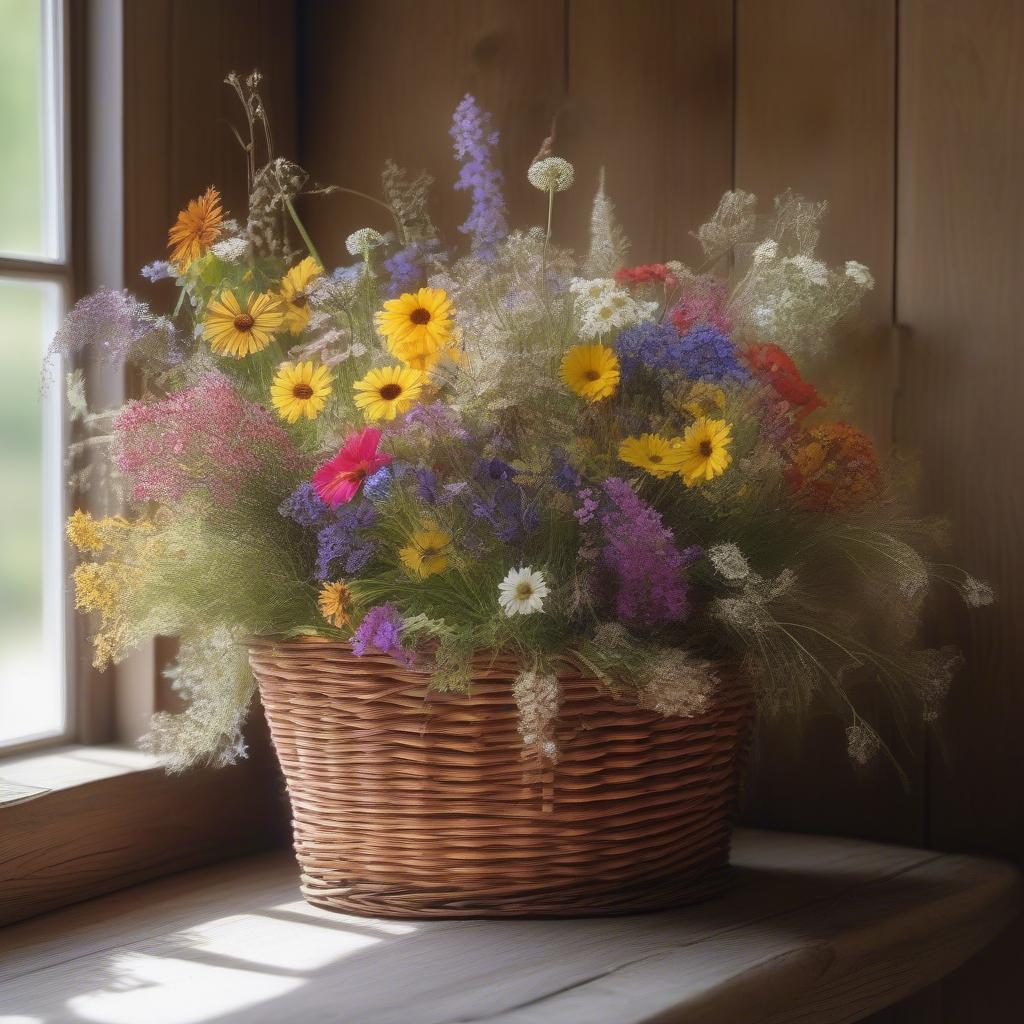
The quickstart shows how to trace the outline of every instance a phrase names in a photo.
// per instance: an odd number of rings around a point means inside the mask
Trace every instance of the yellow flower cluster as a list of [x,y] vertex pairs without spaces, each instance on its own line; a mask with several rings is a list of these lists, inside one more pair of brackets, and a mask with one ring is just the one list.
[[73,575],[76,608],[82,612],[99,614],[100,624],[93,637],[95,667],[101,669],[123,657],[134,643],[130,626],[132,617],[128,609],[129,600],[143,580],[148,545],[155,540],[152,522],[142,521],[133,523],[119,516],[96,519],[79,508],[70,516],[65,527],[68,540],[82,553],[91,555],[104,554],[103,560],[84,561],[75,568]]
[[664,479],[678,473],[688,487],[723,474],[733,459],[728,449],[732,441],[731,425],[723,420],[700,416],[685,431],[682,437],[667,438],[654,434],[644,434],[638,437],[627,437],[620,446],[619,457],[622,461],[642,469],[659,479]]

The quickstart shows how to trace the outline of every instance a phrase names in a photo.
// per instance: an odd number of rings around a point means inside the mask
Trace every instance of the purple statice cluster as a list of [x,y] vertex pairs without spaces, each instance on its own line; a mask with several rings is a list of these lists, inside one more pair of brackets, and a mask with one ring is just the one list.
[[51,352],[70,358],[89,347],[100,355],[102,362],[113,362],[129,356],[143,340],[155,343],[147,347],[162,353],[166,362],[180,362],[183,354],[170,321],[153,315],[147,305],[125,291],[102,289],[78,301],[64,319],[54,337]]
[[421,466],[414,469],[413,473],[414,483],[414,491],[417,499],[427,505],[446,505],[451,503],[467,490],[468,485],[466,481],[457,481],[442,483],[433,469],[427,466]]
[[455,156],[462,166],[454,189],[470,191],[471,195],[471,210],[468,218],[460,227],[460,231],[471,236],[473,253],[481,259],[490,260],[495,257],[497,246],[508,234],[505,203],[502,191],[503,175],[494,164],[494,153],[500,136],[492,126],[490,115],[482,110],[473,96],[468,93],[456,108],[450,133],[454,141]]
[[462,424],[455,410],[440,401],[413,406],[404,415],[385,427],[385,432],[389,435],[405,437],[420,437],[426,440],[435,441],[445,439],[465,442],[469,439],[469,433]]
[[681,335],[672,323],[643,322],[621,332],[615,344],[623,375],[628,378],[641,368],[652,370],[676,372],[693,381],[723,382],[730,379],[742,383],[749,379],[749,374],[739,360],[736,348],[730,337],[709,323],[701,324]]
[[422,284],[427,274],[427,265],[443,255],[439,250],[439,243],[435,238],[424,241],[416,241],[396,251],[382,263],[389,276],[387,288],[387,296],[393,298],[407,292],[412,292]]
[[615,613],[623,623],[646,628],[662,623],[683,621],[689,613],[685,569],[700,556],[700,549],[694,547],[681,551],[676,547],[673,533],[663,525],[660,513],[637,496],[630,485],[623,479],[612,477],[604,482],[605,511],[599,516],[604,542],[600,555],[601,567],[612,576],[615,586]]
[[366,566],[375,553],[376,544],[363,533],[375,524],[377,517],[377,508],[369,502],[362,501],[340,507],[333,513],[333,520],[319,529],[317,535],[316,578],[324,582],[337,575],[354,576]]
[[279,513],[305,528],[317,531],[316,579],[325,581],[339,575],[355,575],[366,566],[375,553],[376,545],[364,533],[375,524],[377,517],[376,507],[368,501],[359,501],[333,510],[322,501],[309,481],[299,486],[278,508]]
[[582,478],[562,451],[555,451],[552,462],[552,480],[555,486],[561,491],[568,493],[578,490],[582,483]]
[[516,480],[516,469],[498,458],[478,459],[473,469],[474,492],[470,502],[470,511],[473,517],[488,526],[499,541],[508,544],[520,542],[539,526],[540,517],[536,503]]
[[302,484],[279,505],[278,510],[279,514],[294,521],[304,528],[320,528],[331,516],[330,508],[322,501],[311,482],[307,481]]
[[353,652],[356,656],[362,657],[370,650],[386,654],[408,667],[412,667],[415,655],[413,651],[401,645],[403,622],[396,606],[390,602],[369,608],[353,635],[351,643]]

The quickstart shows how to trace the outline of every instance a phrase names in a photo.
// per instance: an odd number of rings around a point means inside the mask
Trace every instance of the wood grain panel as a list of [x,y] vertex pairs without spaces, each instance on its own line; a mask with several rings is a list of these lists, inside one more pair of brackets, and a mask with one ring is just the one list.
[[166,232],[180,207],[211,184],[218,186],[229,214],[244,221],[247,208],[246,177],[244,156],[227,124],[243,125],[245,120],[233,91],[222,82],[231,69],[243,74],[257,67],[264,73],[263,97],[270,116],[278,154],[294,158],[296,146],[295,113],[295,4],[288,0],[149,0],[124,4],[125,234],[125,281],[137,292],[162,303],[173,302],[170,283],[150,286],[138,276],[139,266],[166,255]]
[[[448,1024],[455,1021],[500,1024],[638,1024],[655,1021],[697,1024],[849,1024],[952,969],[1004,924],[1019,896],[1019,874],[1007,864],[845,840],[741,831],[736,843],[737,885],[719,900],[654,915],[629,915],[602,920],[440,921],[395,922],[332,913],[299,901],[296,864],[282,852],[171,878],[6,930],[0,936],[0,1002],[6,1012],[51,1024],[78,1024],[82,1019],[186,1024],[195,1020],[199,997],[206,1019],[224,1024],[278,1024],[283,1021],[342,1021],[360,1024]],[[887,1016],[885,1024],[910,1024],[907,1017]]]
[[[456,227],[466,219],[469,206],[467,193],[451,191],[458,172],[448,131],[452,113],[465,92],[472,92],[493,117],[501,134],[500,159],[506,179],[506,196],[513,224],[541,218],[537,192],[526,182],[526,169],[538,149],[563,98],[564,20],[562,3],[549,0],[437,0],[427,5],[411,0],[351,0],[345,4],[309,2],[302,4],[300,79],[301,161],[317,180],[379,196],[381,168],[388,157],[411,170],[425,169],[436,178],[431,211],[445,239],[461,239]],[[303,212],[326,262],[350,262],[343,245],[348,233],[367,224],[386,231],[391,227],[386,212],[350,194],[308,199]]]
[[733,24],[731,4],[717,0],[650,0],[628,4],[612,0],[569,0],[568,74],[570,102],[559,126],[559,152],[575,164],[578,182],[559,210],[558,238],[577,246],[585,243],[591,200],[601,165],[606,168],[607,188],[633,246],[632,261],[638,263],[675,258],[699,263],[699,249],[689,233],[708,217],[732,182],[732,114]]
[[[968,661],[951,694],[931,761],[929,842],[941,848],[992,851],[1024,858],[1024,804],[1019,795],[1024,772],[1024,706],[1019,683],[1024,654],[1024,534],[1021,517],[1024,510],[1024,431],[1019,407],[1024,368],[1019,248],[1024,231],[1024,73],[1024,7],[1012,0],[983,0],[967,5],[951,0],[906,0],[901,7],[899,237],[896,311],[910,331],[896,436],[919,451],[924,465],[924,501],[930,509],[952,514],[954,542],[950,558],[991,579],[1000,595],[996,607],[968,613],[954,598],[935,603],[932,639],[961,645]],[[1015,1019],[1020,1011],[1019,979],[1024,963],[1024,947],[1019,938],[949,983],[943,998],[956,1024]]]
[[[245,730],[252,754],[250,759],[225,769],[198,769],[179,775],[168,775],[161,769],[140,770],[47,792],[25,802],[0,808],[0,926],[174,872],[283,843],[287,806],[279,771],[272,753],[262,712],[257,708]],[[90,748],[93,757],[102,758],[104,748]]]
[[[854,258],[870,266],[877,282],[864,307],[864,324],[840,339],[837,370],[823,380],[826,395],[841,381],[864,394],[848,414],[885,446],[889,439],[895,381],[889,329],[893,298],[896,24],[895,0],[778,0],[772,4],[740,0],[737,8],[736,185],[759,195],[762,209],[770,209],[771,197],[789,188],[830,204],[819,252],[832,263]],[[816,712],[804,726],[790,721],[765,723],[760,732],[748,803],[750,817],[759,824],[870,836],[895,841],[921,841],[923,734],[917,730],[906,746],[894,730],[885,700],[865,686],[854,697],[871,720],[877,723],[913,778],[914,792],[905,794],[892,767],[882,761],[857,770],[846,755],[843,721]],[[832,414],[845,419],[842,404]]]

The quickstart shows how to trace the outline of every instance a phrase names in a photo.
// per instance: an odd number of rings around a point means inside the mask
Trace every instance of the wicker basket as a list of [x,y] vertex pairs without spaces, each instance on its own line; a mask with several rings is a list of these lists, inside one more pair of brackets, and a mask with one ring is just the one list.
[[355,657],[346,644],[318,640],[258,641],[250,645],[250,658],[289,791],[303,895],[311,903],[350,913],[403,918],[602,915],[668,907],[707,898],[727,880],[729,846],[752,715],[748,689],[735,679],[723,686],[711,711],[697,718],[668,718],[613,700],[595,679],[568,667],[561,675],[564,698],[558,729],[559,759],[554,765],[523,753],[511,687],[519,666],[509,657],[480,662],[471,697],[428,691],[425,678],[385,658]]

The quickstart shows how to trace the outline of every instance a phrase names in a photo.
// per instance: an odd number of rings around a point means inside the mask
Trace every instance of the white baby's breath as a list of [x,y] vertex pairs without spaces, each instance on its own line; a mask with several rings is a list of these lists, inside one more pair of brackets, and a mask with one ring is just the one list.
[[346,249],[352,256],[366,256],[370,250],[384,244],[384,236],[378,231],[372,228],[364,227],[351,233],[346,240]]

